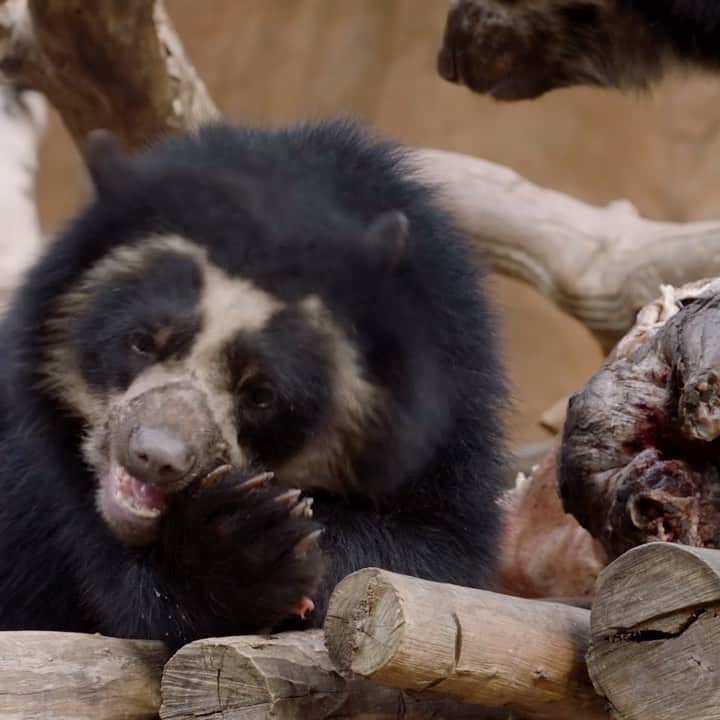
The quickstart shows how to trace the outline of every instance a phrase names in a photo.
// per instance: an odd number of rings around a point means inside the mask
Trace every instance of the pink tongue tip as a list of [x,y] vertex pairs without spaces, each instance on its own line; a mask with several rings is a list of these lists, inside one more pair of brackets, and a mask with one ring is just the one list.
[[165,495],[160,489],[131,477],[130,480],[130,486],[133,496],[144,506],[154,509],[163,510],[166,505],[166,499]]

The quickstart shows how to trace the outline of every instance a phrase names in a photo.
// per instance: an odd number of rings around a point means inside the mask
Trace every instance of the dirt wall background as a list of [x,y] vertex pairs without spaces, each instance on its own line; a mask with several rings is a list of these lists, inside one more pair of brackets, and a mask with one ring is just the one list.
[[[165,0],[190,57],[222,111],[234,121],[274,124],[337,113],[354,115],[407,143],[458,151],[506,164],[535,182],[601,205],[623,196],[635,203],[643,214],[653,218],[679,220],[720,217],[720,81],[695,76],[669,80],[650,96],[634,97],[587,89],[558,91],[536,101],[501,105],[445,83],[436,75],[434,65],[448,0],[206,0]],[[602,359],[589,334],[525,286],[504,278],[492,278],[492,292],[501,316],[503,339],[514,395],[509,427],[513,444],[544,437],[536,421],[542,411],[584,381]],[[58,119],[53,115],[41,158],[38,198],[43,226],[50,233],[81,203],[87,188],[78,157]]]

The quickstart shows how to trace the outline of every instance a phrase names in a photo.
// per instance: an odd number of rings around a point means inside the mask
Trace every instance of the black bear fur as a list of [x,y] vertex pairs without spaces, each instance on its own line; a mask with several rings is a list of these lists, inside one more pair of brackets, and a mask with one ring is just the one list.
[[[430,189],[414,178],[411,159],[403,149],[345,120],[330,120],[273,130],[211,125],[196,133],[170,136],[95,179],[99,194],[61,231],[22,282],[0,330],[0,628],[95,632],[111,636],[160,639],[175,647],[202,636],[247,633],[278,626],[303,594],[311,593],[317,607],[308,624],[322,623],[329,593],[341,577],[371,565],[432,580],[489,588],[498,551],[499,516],[496,504],[502,478],[502,416],[505,392],[493,321],[471,245]],[[95,479],[80,450],[87,420],[72,413],[43,380],[44,364],[52,338],[46,330],[60,299],[95,264],[115,248],[159,232],[176,234],[206,248],[211,261],[231,275],[239,274],[290,304],[310,292],[318,294],[356,347],[369,378],[392,397],[394,425],[391,432],[370,429],[357,473],[365,482],[339,495],[327,490],[314,491],[314,518],[290,518],[274,484],[243,488],[251,469],[234,469],[208,490],[189,495],[174,512],[160,541],[146,547],[128,547],[113,536],[95,507]],[[130,375],[120,353],[100,357],[95,343],[111,310],[86,319],[72,339],[86,360],[81,370],[95,393],[124,387]],[[395,248],[397,267],[380,279],[370,249],[352,241],[383,212],[402,212],[409,222],[408,248]],[[169,262],[143,302],[112,309],[131,325],[136,314],[187,301],[183,264]],[[315,527],[323,528],[319,550],[296,562],[290,550]],[[278,452],[294,452],[282,445],[283,426],[276,427]],[[273,442],[263,456],[272,471]],[[323,362],[310,353],[303,363]]]

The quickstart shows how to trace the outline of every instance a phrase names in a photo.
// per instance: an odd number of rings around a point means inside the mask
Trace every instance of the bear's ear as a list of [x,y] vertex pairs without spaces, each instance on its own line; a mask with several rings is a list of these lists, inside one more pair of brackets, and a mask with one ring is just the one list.
[[383,267],[387,273],[391,273],[397,270],[409,253],[409,233],[410,225],[407,216],[399,211],[390,211],[382,214],[373,221],[366,231],[365,238],[366,244],[375,261]]
[[129,158],[127,152],[113,133],[102,128],[89,132],[83,151],[84,160],[97,195],[101,197],[112,194],[128,183],[130,173]]

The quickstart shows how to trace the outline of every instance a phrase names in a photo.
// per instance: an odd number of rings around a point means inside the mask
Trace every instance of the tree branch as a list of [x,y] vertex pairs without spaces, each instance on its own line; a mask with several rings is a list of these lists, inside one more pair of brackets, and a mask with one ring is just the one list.
[[88,132],[96,128],[105,128],[114,132],[132,148],[140,147],[167,130],[194,128],[219,114],[185,53],[161,1],[129,0],[119,3],[112,0],[97,0],[90,4],[83,0],[0,0],[0,70],[17,84],[31,87],[44,93],[60,113],[72,137],[81,146]]
[[[633,324],[636,311],[656,295],[660,284],[680,285],[698,278],[720,273],[720,222],[677,224],[643,220],[626,201],[604,208],[594,207],[557,192],[537,187],[507,168],[478,159],[439,150],[418,150],[416,156],[421,175],[441,188],[445,201],[477,244],[478,250],[495,270],[525,280],[595,332],[607,349]],[[194,128],[220,114],[186,56],[160,0],[97,0],[90,5],[84,0],[0,0],[0,70],[15,82],[44,92],[59,112],[73,137],[81,148],[88,131],[101,126],[118,134],[132,148],[140,147],[166,131]]]
[[596,690],[610,701],[614,718],[640,720],[691,720],[716,717],[720,706],[720,685],[717,681],[716,669],[720,660],[720,551],[664,543],[651,543],[630,550],[605,569],[599,577],[591,621],[591,646],[587,657],[588,669]]
[[46,127],[47,109],[45,97],[33,91],[20,92],[17,88],[0,81],[0,178],[0,256],[2,263],[0,270],[0,313],[4,308],[10,294],[21,274],[36,257],[42,246],[42,238],[34,195],[39,145]]
[[608,350],[633,324],[637,311],[657,296],[661,284],[678,285],[720,273],[720,222],[671,223],[651,221],[641,218],[629,203],[622,201],[603,208],[590,205],[558,192],[538,187],[508,168],[475,158],[438,150],[417,150],[420,175],[439,187],[445,201],[477,244],[478,249],[495,270],[526,281],[592,330]]

